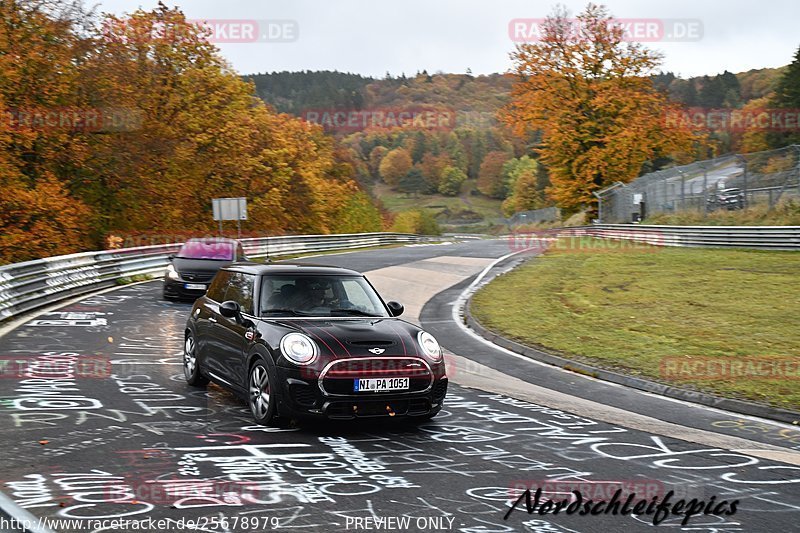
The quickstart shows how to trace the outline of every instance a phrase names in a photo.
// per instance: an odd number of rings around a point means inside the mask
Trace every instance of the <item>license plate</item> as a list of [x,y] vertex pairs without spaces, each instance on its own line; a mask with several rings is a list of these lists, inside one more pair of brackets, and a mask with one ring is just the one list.
[[354,379],[354,392],[377,392],[386,391],[409,390],[409,378],[368,378],[366,379]]
[[206,289],[206,285],[204,284],[198,284],[186,283],[185,285],[185,289],[190,290],[201,290],[205,291]]

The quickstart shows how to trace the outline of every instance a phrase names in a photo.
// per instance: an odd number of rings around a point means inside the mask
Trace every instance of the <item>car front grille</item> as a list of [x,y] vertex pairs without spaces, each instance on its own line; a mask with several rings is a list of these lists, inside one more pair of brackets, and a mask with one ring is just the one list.
[[215,273],[213,272],[180,272],[180,277],[186,281],[199,282],[208,282],[214,277]]
[[[405,377],[409,378],[409,389],[402,391],[390,391],[394,393],[417,393],[426,391],[432,386],[433,376],[429,366],[423,359],[412,357],[374,357],[370,358],[357,358],[341,359],[329,364],[322,372],[320,384],[323,392],[329,395],[354,395],[354,380],[368,378],[396,378]],[[386,394],[384,392],[364,393],[358,394],[363,396]]]

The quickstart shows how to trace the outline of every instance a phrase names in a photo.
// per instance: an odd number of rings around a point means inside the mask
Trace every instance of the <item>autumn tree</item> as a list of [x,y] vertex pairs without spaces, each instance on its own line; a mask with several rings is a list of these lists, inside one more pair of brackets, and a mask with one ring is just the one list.
[[546,181],[540,168],[536,161],[524,155],[522,158],[509,160],[504,166],[502,173],[509,192],[508,196],[502,205],[502,210],[507,217],[517,212],[536,209],[544,207],[544,185]]
[[659,64],[660,56],[637,43],[624,41],[622,27],[614,24],[606,8],[589,4],[574,24],[565,11],[557,10],[543,23],[543,34],[539,42],[520,44],[512,55],[517,78],[503,119],[520,134],[533,130],[541,130],[542,140],[538,155],[549,170],[552,184],[548,192],[559,206],[576,210],[597,205],[593,193],[617,181],[627,182],[637,177],[644,163],[655,158],[690,151],[693,136],[684,129],[668,127],[663,117],[671,107],[664,95],[655,89],[649,76]]
[[[321,127],[272,110],[255,97],[254,87],[234,73],[209,41],[207,31],[186,20],[182,12],[160,5],[152,10],[138,10],[126,17],[110,16],[97,25],[75,4],[44,0],[0,0],[0,106],[12,120],[0,121],[0,205],[4,261],[78,251],[103,244],[107,233],[160,232],[174,234],[214,232],[210,199],[223,196],[243,196],[249,198],[249,217],[242,229],[264,233],[325,233],[341,230],[375,231],[382,228],[381,214],[353,178],[357,163]],[[63,119],[75,115],[85,120],[63,123]],[[350,217],[341,213],[345,205],[353,211]]]
[[[770,134],[755,121],[749,121],[744,124],[743,132],[740,132],[741,139],[738,145],[742,152],[754,152],[767,150],[771,148],[769,143],[770,139]],[[743,106],[740,112],[746,116],[756,116],[761,112],[767,112],[770,105],[770,98],[766,96],[761,98],[753,99]]]
[[87,135],[81,126],[86,118],[84,100],[78,88],[79,65],[75,58],[80,56],[84,43],[78,32],[83,13],[79,4],[73,2],[0,0],[0,109],[3,115],[0,123],[0,257],[2,261],[22,260],[79,250],[89,242],[87,237],[94,219],[90,210],[71,191],[71,180],[83,166],[87,157]]
[[395,217],[391,230],[395,232],[408,233],[413,233],[425,235],[437,235],[442,232],[435,218],[429,211],[420,209],[399,212]]
[[448,167],[443,170],[440,183],[438,188],[438,192],[446,196],[456,196],[460,193],[462,185],[468,178],[466,174],[460,169],[453,167]]
[[387,153],[390,150],[384,146],[376,146],[369,152],[368,167],[372,177],[376,180],[378,180],[380,176],[380,164]]
[[444,169],[453,165],[453,161],[445,154],[436,156],[431,153],[426,153],[419,165],[422,176],[426,183],[426,192],[431,193],[438,191],[441,181]]
[[379,167],[380,175],[384,182],[394,188],[398,185],[400,179],[410,171],[413,165],[411,156],[407,150],[403,148],[397,148],[387,153],[382,160]]
[[360,191],[348,197],[346,201],[341,205],[336,214],[336,220],[332,228],[335,233],[349,233],[372,232],[382,229],[381,213],[364,191]]
[[507,193],[507,186],[503,174],[503,166],[510,158],[507,153],[500,151],[495,151],[487,153],[481,164],[478,175],[477,188],[483,194],[492,198],[503,199]]

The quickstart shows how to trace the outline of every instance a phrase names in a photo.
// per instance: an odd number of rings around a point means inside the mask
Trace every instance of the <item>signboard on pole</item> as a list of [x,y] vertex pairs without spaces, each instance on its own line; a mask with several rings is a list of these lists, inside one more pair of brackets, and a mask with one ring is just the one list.
[[215,221],[232,220],[247,220],[247,201],[243,196],[238,198],[218,198],[212,199],[213,218]]

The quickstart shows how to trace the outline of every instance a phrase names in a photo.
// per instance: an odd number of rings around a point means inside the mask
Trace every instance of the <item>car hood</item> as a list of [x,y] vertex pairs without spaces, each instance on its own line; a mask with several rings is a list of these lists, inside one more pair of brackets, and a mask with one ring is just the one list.
[[172,264],[178,272],[205,272],[214,273],[218,271],[219,269],[232,263],[232,261],[211,260],[183,258],[176,257],[172,259]]
[[312,338],[319,346],[321,353],[329,358],[377,356],[418,356],[419,352],[416,338],[421,328],[396,318],[371,317],[341,318],[327,319],[282,319],[270,320],[266,322],[283,330],[280,337],[291,331],[301,332]]

